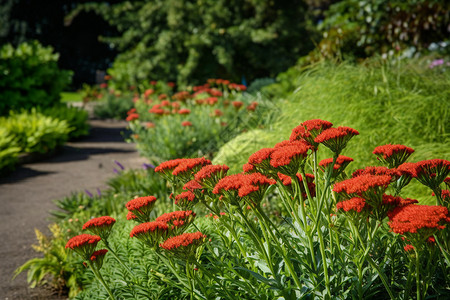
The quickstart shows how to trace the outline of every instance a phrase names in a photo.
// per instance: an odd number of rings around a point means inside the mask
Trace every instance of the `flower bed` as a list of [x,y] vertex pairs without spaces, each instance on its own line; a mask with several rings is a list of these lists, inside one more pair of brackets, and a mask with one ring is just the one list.
[[[315,119],[303,122],[293,130],[290,139],[259,150],[249,157],[243,173],[228,175],[228,166],[212,164],[206,158],[182,158],[161,163],[154,171],[169,181],[171,196],[147,193],[143,199],[130,197],[112,217],[91,216],[98,218],[71,227],[70,240],[66,246],[82,254],[79,265],[83,259],[94,273],[85,268],[82,276],[84,289],[76,299],[103,298],[165,298],[184,297],[204,299],[218,298],[233,299],[242,298],[259,299],[316,297],[331,298],[424,299],[428,294],[446,298],[449,282],[446,278],[450,265],[449,246],[450,160],[431,159],[414,163],[406,162],[414,149],[401,145],[384,145],[370,150],[380,161],[380,166],[370,166],[350,172],[352,158],[340,154],[351,155],[351,148],[359,137],[359,132],[352,128],[333,127],[330,122]],[[431,189],[435,198],[435,205],[422,205],[404,195],[404,189],[414,179]],[[100,252],[101,262],[97,262],[94,243],[109,250]],[[330,153],[332,157],[323,161],[318,160],[318,152]],[[96,235],[87,237],[82,227]]]

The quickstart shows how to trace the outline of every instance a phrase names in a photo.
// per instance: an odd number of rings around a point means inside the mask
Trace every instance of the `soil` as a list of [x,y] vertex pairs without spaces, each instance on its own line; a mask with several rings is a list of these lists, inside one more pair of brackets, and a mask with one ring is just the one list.
[[12,280],[14,270],[30,259],[41,256],[32,249],[31,245],[36,243],[35,228],[47,235],[50,215],[49,211],[56,208],[52,201],[69,195],[73,192],[88,190],[92,193],[96,193],[98,189],[103,190],[107,188],[106,181],[115,175],[113,169],[118,167],[113,160],[120,162],[125,168],[140,168],[146,160],[140,157],[136,151],[135,145],[125,143],[121,134],[125,129],[127,123],[119,121],[109,121],[91,120],[91,133],[89,137],[68,143],[53,156],[37,162],[23,164],[5,178],[0,178],[0,300],[23,299],[67,299],[67,296],[61,295],[47,286],[32,289],[28,287],[26,271],[22,273]]

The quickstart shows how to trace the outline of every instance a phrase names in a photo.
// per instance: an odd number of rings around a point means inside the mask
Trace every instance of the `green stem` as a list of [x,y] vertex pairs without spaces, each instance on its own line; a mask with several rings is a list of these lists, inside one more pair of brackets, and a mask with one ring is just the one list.
[[417,296],[417,300],[422,300],[421,286],[420,281],[420,261],[418,252],[416,248],[414,248],[415,254],[415,268],[416,272],[415,273],[417,290],[416,291]]
[[379,267],[376,263],[371,257],[368,253],[368,249],[365,244],[364,241],[361,236],[358,229],[353,222],[353,221],[349,220],[349,222],[353,230],[352,230],[356,235],[361,244],[362,249],[363,247],[364,253],[364,257],[369,263],[376,271],[377,272],[391,299],[395,299],[395,298],[388,283],[388,281],[384,273],[382,272],[381,271]]
[[404,298],[405,300],[410,299],[411,282],[412,280],[413,264],[413,260],[410,259],[410,261],[408,269],[408,275],[405,290],[404,294]]
[[89,259],[88,263],[95,276],[103,286],[109,295],[112,300],[115,300],[115,298],[114,296],[106,284],[100,272],[95,267]]
[[323,237],[322,235],[321,228],[318,227],[317,230],[318,235],[319,239],[320,250],[322,258],[322,262],[325,279],[325,283],[328,294],[331,298],[332,295],[330,289],[330,283],[328,271],[328,267],[326,259],[326,253],[325,253]]
[[134,281],[136,278],[134,274],[128,266],[126,266],[113,250],[110,246],[108,242],[105,240],[104,239],[105,246],[114,257],[117,261],[133,278]]
[[188,261],[186,261],[186,276],[188,280],[189,287],[190,293],[190,298],[191,300],[194,299],[194,288],[192,280],[191,275],[190,265]]

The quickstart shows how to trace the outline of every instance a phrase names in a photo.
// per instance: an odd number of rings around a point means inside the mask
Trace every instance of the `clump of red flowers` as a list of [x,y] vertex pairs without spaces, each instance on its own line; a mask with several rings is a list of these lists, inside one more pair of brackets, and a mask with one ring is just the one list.
[[[294,190],[292,187],[292,177],[281,173],[278,173],[277,175],[282,184],[287,187],[289,192],[293,195],[294,194]],[[314,175],[312,174],[307,173],[305,174],[306,180],[306,184],[308,188],[309,193],[311,197],[315,197],[316,195],[315,190]],[[304,186],[302,174],[297,173],[295,177],[297,179],[303,199],[306,199],[308,195]]]
[[181,233],[191,224],[194,219],[196,215],[192,210],[188,210],[190,211],[177,211],[166,213],[158,217],[155,221],[166,223],[169,228],[172,234],[176,235]]
[[329,128],[333,125],[331,122],[319,119],[313,119],[304,122],[299,125],[293,129],[290,138],[291,141],[296,140],[304,140],[314,147],[316,150],[319,143],[314,141],[317,136],[325,130]]
[[388,144],[379,146],[374,149],[373,154],[377,155],[378,160],[385,164],[390,168],[396,168],[405,162],[409,158],[412,153],[414,153],[414,149],[408,147],[403,145],[397,144],[395,145]]
[[175,204],[184,209],[189,209],[191,208],[197,203],[195,194],[194,193],[190,191],[185,191],[187,192],[183,192],[175,197]]
[[136,219],[140,222],[148,222],[150,219],[150,214],[154,207],[156,201],[156,197],[152,196],[148,196],[146,197],[140,197],[129,201],[126,205],[126,207],[133,217],[130,216],[131,219]]
[[433,159],[421,161],[416,163],[416,172],[417,176],[416,179],[423,184],[429,187],[433,190],[436,190],[439,186],[446,178],[450,173],[450,161],[445,160],[441,159]]
[[335,153],[339,154],[346,146],[349,140],[354,136],[359,135],[358,131],[352,128],[348,127],[340,127],[334,128],[329,128],[321,132],[314,140],[315,143],[321,143]]
[[65,247],[66,249],[69,248],[73,250],[78,254],[85,260],[89,260],[91,256],[94,251],[97,244],[101,239],[99,236],[86,234],[82,234],[71,238],[67,243]]
[[198,182],[204,187],[207,187],[211,189],[216,185],[219,180],[226,176],[227,172],[229,169],[229,167],[225,165],[206,165],[195,174],[194,179]]
[[164,242],[160,244],[160,247],[179,257],[186,259],[194,259],[196,251],[199,246],[205,242],[206,236],[200,232],[196,232],[194,233],[186,233],[176,236],[172,237],[168,239]]
[[[332,175],[331,173],[332,178],[335,178],[341,174],[345,169],[353,160],[352,158],[346,156],[340,155],[339,155],[336,160],[332,170]],[[330,158],[322,160],[319,163],[319,169],[325,172],[331,163],[333,163],[333,158]]]
[[106,249],[101,249],[92,253],[90,260],[93,264],[96,269],[99,270],[100,270],[103,265],[104,258],[106,254],[109,251]]
[[152,222],[148,222],[140,224],[134,227],[130,233],[130,237],[135,237],[137,238],[152,248],[156,247],[161,239],[167,238],[169,229],[168,225],[166,223],[158,221],[154,221]]
[[110,234],[112,227],[115,223],[117,221],[113,218],[108,216],[104,216],[96,218],[95,218],[88,221],[83,225],[82,229],[91,231],[94,234],[99,236],[105,241],[106,241]]
[[412,204],[411,205],[401,206],[394,209],[388,213],[389,220],[388,224],[393,232],[404,235],[410,240],[419,243],[425,242],[428,238],[440,230],[444,229],[447,224],[450,223],[450,219],[447,207],[439,206],[418,205]]
[[193,124],[189,121],[184,121],[180,124],[184,127],[191,127]]

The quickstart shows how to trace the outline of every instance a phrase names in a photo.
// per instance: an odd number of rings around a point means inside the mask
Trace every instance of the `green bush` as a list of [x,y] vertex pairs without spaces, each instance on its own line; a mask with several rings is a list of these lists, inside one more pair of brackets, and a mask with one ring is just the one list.
[[54,149],[58,146],[63,145],[65,141],[67,141],[71,128],[68,127],[67,122],[45,116],[34,109],[29,112],[20,112],[22,113],[11,112],[9,116],[0,118],[0,127],[6,129],[14,139],[21,151],[31,153],[35,152],[40,153],[46,153]]
[[129,111],[133,106],[133,99],[132,95],[128,94],[118,95],[120,94],[111,94],[107,93],[103,98],[103,99],[98,102],[94,108],[94,115],[101,119],[116,119],[121,120],[125,119],[127,115],[127,111]]
[[17,161],[17,158],[20,152],[20,148],[15,144],[14,137],[10,134],[8,130],[0,126],[0,176],[4,172],[6,172],[12,169]]
[[42,114],[57,120],[66,121],[71,130],[69,133],[69,139],[73,139],[88,135],[89,134],[88,113],[86,110],[80,108],[74,107],[68,107],[65,105],[58,105],[45,109],[41,110]]
[[25,109],[29,109],[33,107],[38,106],[45,108],[57,104],[60,100],[60,94],[71,80],[71,72],[59,69],[57,64],[58,54],[53,53],[52,47],[44,47],[36,41],[31,43],[25,43],[21,44],[16,48],[9,44],[3,46],[0,50],[0,91],[0,115],[6,115],[10,110]]

